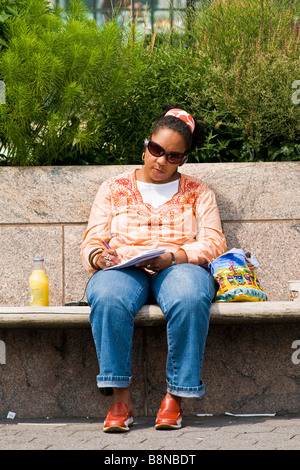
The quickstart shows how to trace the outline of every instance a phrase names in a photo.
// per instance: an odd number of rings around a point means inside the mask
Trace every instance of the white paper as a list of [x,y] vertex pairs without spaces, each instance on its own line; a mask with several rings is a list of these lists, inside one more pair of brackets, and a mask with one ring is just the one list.
[[129,260],[113,266],[106,268],[105,269],[105,270],[114,269],[121,269],[127,267],[132,266],[140,262],[146,261],[157,257],[161,255],[166,252],[166,249],[152,249],[154,250],[150,250],[140,253],[142,254],[137,255]]
[[236,417],[273,417],[277,414],[276,413],[264,414],[233,414],[229,412],[225,412],[225,415]]
[[52,426],[59,427],[66,426],[69,424],[67,423],[44,423],[26,422],[22,422],[17,424],[21,426],[23,425],[26,426]]

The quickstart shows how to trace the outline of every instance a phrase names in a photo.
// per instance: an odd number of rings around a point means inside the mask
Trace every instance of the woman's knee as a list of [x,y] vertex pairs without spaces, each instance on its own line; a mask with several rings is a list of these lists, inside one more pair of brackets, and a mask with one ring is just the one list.
[[105,301],[108,296],[109,298],[109,287],[107,283],[103,282],[102,275],[103,274],[99,271],[98,271],[91,277],[87,285],[86,290],[86,295],[88,303],[90,306],[94,305],[100,301]]
[[155,285],[156,298],[162,309],[167,319],[172,317],[176,313],[180,315],[182,322],[186,317],[190,322],[194,315],[197,322],[202,316],[204,321],[209,315],[209,311],[215,292],[214,282],[211,275],[201,267],[194,265],[187,264],[175,266],[173,270],[170,269],[169,273],[166,272],[164,277],[157,278]]
[[108,272],[100,271],[95,273],[88,284],[86,294],[89,305],[93,308],[101,308],[116,312],[119,310],[129,311],[134,314],[136,309],[139,310],[146,301],[149,289],[149,284],[146,276],[141,276],[140,273],[130,270],[126,273],[123,269],[122,272],[118,271],[112,271]]

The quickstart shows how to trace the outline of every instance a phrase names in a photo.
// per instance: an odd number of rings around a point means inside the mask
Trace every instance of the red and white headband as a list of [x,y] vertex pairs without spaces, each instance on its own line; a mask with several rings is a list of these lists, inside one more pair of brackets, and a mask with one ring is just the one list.
[[195,122],[193,118],[190,114],[185,111],[181,109],[171,109],[165,114],[165,118],[167,116],[173,116],[180,119],[188,125],[192,133],[194,132],[195,126]]

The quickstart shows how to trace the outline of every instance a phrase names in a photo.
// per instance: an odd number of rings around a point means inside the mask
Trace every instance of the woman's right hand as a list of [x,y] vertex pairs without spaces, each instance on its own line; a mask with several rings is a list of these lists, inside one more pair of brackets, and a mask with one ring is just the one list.
[[98,255],[94,258],[93,263],[96,266],[100,269],[106,269],[112,266],[119,264],[120,260],[120,258],[116,250],[112,249],[104,249],[103,252]]

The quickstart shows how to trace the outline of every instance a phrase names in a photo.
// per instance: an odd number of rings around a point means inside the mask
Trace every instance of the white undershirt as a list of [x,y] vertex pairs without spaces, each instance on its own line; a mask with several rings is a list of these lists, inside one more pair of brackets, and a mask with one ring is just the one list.
[[156,208],[161,205],[170,200],[178,191],[179,179],[168,183],[158,184],[149,183],[137,181],[137,186],[142,196],[144,203],[148,203],[152,205],[152,206]]

